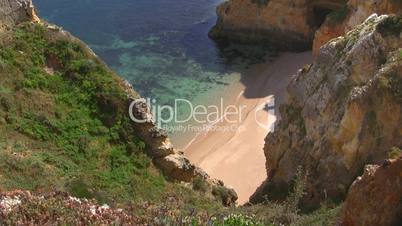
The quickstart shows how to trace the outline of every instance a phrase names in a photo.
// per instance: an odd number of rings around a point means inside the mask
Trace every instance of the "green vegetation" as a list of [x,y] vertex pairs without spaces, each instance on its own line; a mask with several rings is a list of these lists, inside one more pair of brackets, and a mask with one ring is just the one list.
[[117,76],[110,71],[79,42],[57,32],[47,30],[43,25],[22,24],[1,39],[0,62],[0,87],[11,92],[0,92],[0,131],[2,135],[0,141],[0,172],[1,178],[0,189],[5,190],[19,189],[34,190],[57,190],[68,191],[76,197],[95,198],[104,203],[136,201],[160,201],[170,191],[174,191],[176,186],[166,182],[165,178],[158,172],[144,152],[144,143],[137,137],[126,114],[126,96],[120,84]]
[[[376,22],[374,19],[369,20],[365,21],[365,23],[358,25],[352,30],[349,32],[343,37],[337,39],[337,43],[336,50],[337,48],[336,59],[339,59],[338,60],[345,56],[348,51],[355,45],[362,35],[366,34],[377,29]],[[364,31],[364,34],[361,32]]]
[[389,54],[385,61],[386,67],[390,70],[388,70],[380,76],[378,77],[378,81],[377,86],[379,94],[388,94],[398,103],[402,103],[402,79],[400,71],[400,66],[402,62],[402,50],[399,49]]
[[263,226],[263,224],[259,222],[253,217],[247,216],[240,214],[230,214],[230,215],[226,217],[222,220],[219,220],[215,218],[212,218],[212,225],[217,226],[259,226]]
[[[28,194],[18,194],[22,203],[15,210],[11,211],[6,215],[0,211],[0,218],[2,213],[7,224],[12,224],[23,219],[26,224],[43,220],[47,222],[56,222],[59,224],[74,225],[78,223],[90,225],[98,225],[102,222],[112,226],[117,222],[124,222],[124,225],[137,225],[141,224],[160,225],[184,225],[199,226],[203,225],[222,226],[258,226],[267,225],[271,226],[282,225],[334,225],[339,214],[340,206],[331,204],[325,205],[315,212],[308,214],[301,214],[298,205],[304,194],[306,176],[300,169],[295,177],[293,191],[287,199],[281,203],[268,201],[262,204],[228,209],[219,208],[215,209],[209,209],[201,202],[195,202],[197,209],[187,205],[186,203],[191,203],[195,195],[182,187],[178,187],[177,194],[185,193],[180,198],[172,196],[156,205],[148,203],[132,203],[125,206],[125,209],[119,211],[115,209],[107,210],[101,215],[92,216],[90,212],[92,207],[99,209],[100,205],[90,200],[83,200],[79,201],[69,198],[68,194],[59,192],[42,194],[26,195]],[[118,217],[123,217],[122,221]]]
[[198,177],[194,179],[193,184],[193,189],[197,191],[199,191],[203,193],[205,193],[208,189],[208,185],[206,181],[202,178],[200,177]]
[[267,200],[264,203],[247,207],[241,207],[240,209],[243,214],[256,216],[259,221],[263,223],[263,225],[304,225],[308,226],[335,225],[340,213],[341,205],[330,202],[322,204],[321,208],[313,212],[303,214],[300,208],[301,203],[305,194],[307,176],[309,175],[300,168],[298,168],[296,175],[292,183],[292,188],[288,195],[283,202],[275,202]]
[[387,18],[378,25],[379,32],[384,36],[394,36],[399,37],[402,31],[402,16],[399,16],[395,17],[389,17]]
[[305,122],[302,116],[302,110],[304,110],[300,107],[296,107],[291,105],[288,105],[281,107],[283,108],[284,115],[287,117],[288,122],[298,126],[302,136],[303,136],[307,133],[305,125]]
[[[21,203],[10,211],[4,211],[4,209],[0,209],[1,225],[143,225],[144,222],[139,218],[123,212],[115,210],[111,210],[107,207],[98,205],[92,201],[69,198],[68,194],[60,192],[45,194],[40,196],[36,195],[31,195],[23,192],[19,192],[16,194],[9,196],[9,200],[17,200]],[[95,210],[98,212],[102,211],[102,215],[95,215],[91,212]]]
[[[204,193],[207,189],[205,182],[199,178],[192,183],[193,190],[181,185],[168,182],[153,165],[151,160],[145,153],[146,145],[137,136],[127,116],[126,108],[127,96],[121,87],[119,78],[112,72],[79,41],[60,31],[49,30],[44,26],[27,23],[18,26],[0,36],[0,190],[9,191],[17,189],[28,190],[45,194],[62,191],[79,198],[95,199],[100,204],[106,203],[114,207],[122,207],[138,220],[163,225],[203,225],[207,224],[227,226],[296,224],[301,225],[311,225],[331,222],[337,215],[338,209],[325,208],[308,215],[301,215],[297,205],[303,193],[304,186],[295,186],[294,191],[284,203],[267,203],[250,207],[232,208],[223,208],[221,204]],[[36,199],[23,205],[7,219],[17,220],[23,216],[29,219],[36,219],[46,213],[66,223],[81,219],[83,213],[66,204],[62,197],[56,195],[44,200]],[[212,191],[223,201],[227,199],[227,190],[217,185]],[[297,120],[301,119],[299,109],[293,109],[289,114]]]
[[212,194],[219,199],[220,199],[221,202],[225,204],[229,204],[230,197],[232,197],[236,195],[235,193],[231,193],[234,191],[230,190],[229,190],[223,186],[219,186],[221,185],[217,186],[214,186],[212,190]]
[[379,77],[379,85],[380,91],[385,92],[383,91],[390,93],[395,100],[399,102],[401,102],[402,100],[402,78],[396,74],[391,74],[391,75]]
[[400,148],[396,147],[392,147],[389,151],[388,156],[391,159],[397,159],[401,157],[402,157],[402,150]]
[[313,212],[306,214],[302,214],[299,205],[305,193],[307,176],[309,176],[299,168],[293,182],[293,188],[286,199],[282,202],[274,202],[268,200],[261,204],[249,206],[242,206],[237,208],[227,209],[220,209],[219,212],[210,212],[213,214],[205,215],[199,212],[195,212],[183,218],[172,217],[162,218],[158,217],[160,221],[167,225],[182,225],[185,221],[184,225],[203,225],[226,226],[244,226],[248,225],[255,226],[265,225],[269,226],[290,225],[315,225],[319,226],[324,225],[334,225],[338,218],[340,211],[340,205],[331,203],[323,204],[321,208]]

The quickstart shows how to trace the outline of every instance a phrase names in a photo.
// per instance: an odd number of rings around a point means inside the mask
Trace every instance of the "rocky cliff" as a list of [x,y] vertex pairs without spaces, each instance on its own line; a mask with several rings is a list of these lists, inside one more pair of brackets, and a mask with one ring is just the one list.
[[394,16],[381,16],[373,15],[362,24],[356,27],[344,36],[333,40],[322,47],[314,63],[303,68],[288,86],[289,99],[285,105],[281,106],[281,119],[274,133],[270,133],[266,139],[265,152],[268,177],[266,181],[251,198],[252,203],[261,201],[265,195],[274,199],[283,197],[292,185],[295,174],[299,167],[309,174],[304,202],[305,207],[315,206],[327,198],[335,200],[343,199],[355,178],[359,176],[366,164],[382,162],[388,155],[391,148],[402,146],[402,40],[402,18]]
[[402,14],[402,1],[394,0],[349,0],[346,5],[342,8],[328,16],[325,21],[323,25],[316,31],[314,39],[313,47],[313,51],[314,55],[317,55],[320,47],[332,39],[337,37],[342,36],[364,21],[367,17],[375,13],[379,15],[388,14]]
[[402,225],[402,207],[401,203],[402,197],[402,159],[399,158],[394,160],[386,160],[380,165],[369,165],[365,167],[364,174],[360,177],[358,177],[349,190],[348,195],[343,207],[341,219],[342,225],[347,226],[351,226],[364,225],[368,226],[387,225]]
[[[194,180],[200,180],[205,181],[207,185],[206,189],[212,193],[216,193],[217,189],[224,193],[224,196],[219,196],[222,194],[213,194],[217,195],[221,198],[224,205],[229,206],[235,204],[238,197],[236,193],[233,189],[224,187],[224,182],[210,178],[208,174],[200,168],[193,165],[189,160],[185,158],[183,153],[178,151],[174,148],[165,132],[158,128],[155,123],[149,107],[145,101],[145,99],[138,99],[138,96],[133,91],[130,85],[126,82],[124,82],[127,92],[131,98],[131,102],[135,101],[136,104],[133,105],[133,112],[136,118],[147,122],[143,123],[131,123],[141,138],[145,141],[148,146],[147,153],[153,160],[156,165],[166,176],[175,181],[182,182],[194,182]],[[129,110],[127,107],[127,113]]]
[[18,1],[10,0],[2,0],[4,1],[0,1],[0,31],[3,29],[9,28],[14,25],[24,21],[39,21],[39,19],[36,14],[32,2],[32,0],[16,0]]
[[218,20],[216,25],[211,31],[209,35],[215,39],[232,40],[247,43],[261,43],[265,42],[274,43],[280,45],[284,48],[299,49],[303,49],[308,48],[309,44],[312,40],[312,32],[307,23],[307,6],[305,0],[289,1],[280,1],[276,0],[272,1],[233,0],[232,0],[225,2],[217,8]]
[[229,0],[220,5],[217,9],[218,20],[216,26],[210,31],[210,36],[218,40],[229,40],[238,42],[249,43],[269,44],[279,49],[292,50],[304,50],[313,48],[314,55],[317,55],[320,47],[333,38],[343,35],[365,20],[371,14],[376,13],[380,15],[385,14],[402,13],[402,3],[397,0],[314,0]]

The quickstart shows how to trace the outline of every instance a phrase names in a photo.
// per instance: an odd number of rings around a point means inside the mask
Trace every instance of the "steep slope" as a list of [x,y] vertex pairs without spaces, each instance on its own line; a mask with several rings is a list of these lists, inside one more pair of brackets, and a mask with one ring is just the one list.
[[349,187],[367,164],[380,162],[387,157],[391,147],[402,147],[402,101],[401,97],[402,83],[402,18],[393,16],[379,16],[374,15],[343,37],[333,40],[322,47],[314,63],[302,69],[288,87],[289,100],[281,109],[282,118],[275,131],[267,136],[265,150],[268,178],[250,200],[254,202],[262,201],[265,194],[271,198],[281,198],[292,185],[292,180],[299,168],[309,173],[304,205],[316,206],[325,199],[341,200],[346,194]]
[[402,1],[398,0],[349,0],[346,5],[337,11],[335,11],[332,15],[328,16],[324,24],[316,31],[314,39],[313,48],[313,54],[316,55],[318,54],[319,48],[332,39],[337,37],[342,36],[352,29],[356,26],[362,23],[366,18],[374,13],[381,15],[386,14],[402,14]]
[[[348,193],[345,203],[343,207],[341,219],[342,225],[347,226],[364,225],[368,226],[385,225],[401,225],[402,221],[402,206],[400,202],[402,198],[402,158],[396,158],[398,159],[384,161],[381,165],[369,165],[365,167],[364,174],[353,183]],[[370,194],[370,198],[367,200],[367,194]]]
[[0,1],[0,31],[16,24],[27,20],[34,21],[39,21],[39,19],[36,14],[31,0],[24,0],[8,1],[2,0],[4,1]]
[[[0,5],[5,7],[0,12],[3,30],[0,34],[0,164],[0,190],[24,189],[33,191],[54,190],[68,191],[78,197],[96,198],[104,202],[121,202],[145,200],[163,200],[169,193],[179,195],[186,187],[165,181],[186,182],[191,189],[191,183],[202,184],[203,195],[187,190],[188,195],[210,202],[215,196],[226,205],[233,205],[238,197],[232,189],[227,189],[222,182],[210,179],[203,171],[190,164],[181,153],[174,149],[165,133],[156,127],[149,110],[129,84],[114,73],[83,43],[67,32],[53,25],[38,22],[31,1],[1,0]],[[131,109],[136,116],[145,120],[144,124],[133,122],[129,117],[129,107],[133,100],[137,100]]]
[[257,43],[261,45],[267,44],[276,48],[288,50],[304,50],[313,48],[314,55],[317,55],[320,47],[333,38],[343,35],[361,23],[369,16],[374,13],[381,15],[383,14],[402,13],[402,2],[397,0],[325,0],[230,0],[221,4],[217,9],[218,20],[215,27],[211,30],[210,35],[213,39],[249,43]]
[[210,36],[218,40],[227,40],[246,43],[257,43],[261,44],[267,42],[278,46],[285,49],[298,49],[302,50],[310,48],[313,38],[313,32],[309,25],[307,16],[308,6],[306,0],[296,0],[298,1],[288,0],[284,1],[280,0],[265,0],[261,1],[255,0],[231,0],[223,3],[217,8],[218,21],[214,28],[210,31]]

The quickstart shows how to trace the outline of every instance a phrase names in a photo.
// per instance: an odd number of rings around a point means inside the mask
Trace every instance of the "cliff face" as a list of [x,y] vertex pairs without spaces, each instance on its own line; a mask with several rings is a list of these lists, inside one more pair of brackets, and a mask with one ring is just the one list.
[[257,203],[265,194],[272,198],[281,198],[291,186],[296,171],[300,167],[310,175],[307,184],[307,192],[304,203],[315,206],[325,198],[340,199],[344,197],[349,187],[362,170],[365,164],[374,163],[381,161],[386,158],[391,147],[402,147],[402,101],[401,97],[402,83],[402,42],[401,38],[402,24],[401,17],[379,16],[373,15],[362,24],[358,26],[345,36],[331,41],[322,47],[314,63],[302,69],[288,87],[289,100],[281,109],[282,120],[278,124],[274,133],[270,133],[266,139],[265,152],[268,177],[266,182],[260,187],[250,200]]
[[341,219],[342,225],[347,226],[351,226],[364,225],[368,226],[385,225],[401,225],[402,221],[402,206],[400,202],[402,198],[402,159],[401,158],[394,160],[387,160],[381,165],[369,165],[365,167],[364,174],[353,183],[349,191],[343,207]]
[[233,40],[248,43],[263,43],[270,44],[280,49],[303,50],[310,49],[313,41],[315,31],[324,22],[326,15],[333,11],[341,9],[346,2],[343,0],[244,0],[231,0],[224,3],[217,8],[218,20],[216,25],[211,31],[210,36],[217,39]]
[[230,40],[247,43],[265,43],[281,49],[292,50],[304,50],[309,49],[313,46],[314,55],[317,55],[320,47],[332,39],[343,35],[365,20],[369,16],[374,13],[381,15],[383,14],[402,13],[402,2],[395,0],[348,0],[264,0],[230,0],[225,2],[217,8],[218,20],[216,26],[210,31],[210,36],[216,39]]
[[313,47],[313,51],[314,55],[317,55],[319,51],[319,48],[332,39],[341,36],[345,34],[356,26],[363,22],[366,18],[374,13],[381,15],[386,14],[402,14],[402,2],[395,0],[349,0],[347,4],[342,8],[334,13],[333,15],[328,17],[323,25],[316,31],[314,39]]
[[28,21],[39,21],[39,19],[36,14],[32,2],[32,0],[4,0],[0,1],[0,31],[21,22]]
[[[145,101],[145,99],[138,99],[132,90],[131,86],[126,82],[124,82],[127,92],[131,96],[131,100],[136,102],[132,109],[136,119],[145,120],[145,123],[131,123],[140,137],[145,141],[148,146],[147,153],[153,160],[156,166],[169,178],[175,181],[182,182],[194,182],[194,180],[203,180],[207,185],[207,190],[219,198],[221,198],[224,205],[229,206],[235,204],[238,197],[236,193],[233,189],[225,187],[223,182],[215,179],[210,178],[206,172],[190,163],[188,159],[184,157],[184,154],[174,149],[166,133],[158,128],[155,123],[149,107]],[[225,195],[221,196],[221,194],[215,194],[216,190],[217,189],[224,191]],[[129,109],[126,110],[128,113]]]
[[305,0],[278,0],[264,1],[242,0],[231,0],[225,2],[217,8],[218,20],[216,25],[210,33],[210,36],[216,39],[222,39],[231,40],[248,43],[252,42],[259,43],[266,42],[274,43],[288,49],[307,49],[312,40],[312,31],[310,27],[307,23],[307,14],[308,8]]

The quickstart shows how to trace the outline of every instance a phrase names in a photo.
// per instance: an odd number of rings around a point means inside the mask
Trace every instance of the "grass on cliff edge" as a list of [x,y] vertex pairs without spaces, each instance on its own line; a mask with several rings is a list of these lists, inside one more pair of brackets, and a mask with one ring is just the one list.
[[325,208],[308,215],[300,215],[296,209],[289,212],[289,205],[273,203],[249,207],[226,209],[216,202],[182,186],[167,182],[144,153],[145,145],[135,134],[128,121],[125,108],[126,95],[119,85],[118,78],[82,44],[59,31],[50,30],[41,25],[27,24],[20,25],[9,32],[0,34],[0,191],[20,189],[46,193],[55,190],[67,191],[73,196],[81,198],[93,198],[102,203],[125,207],[134,205],[133,214],[152,220],[173,224],[191,218],[191,225],[199,225],[208,222],[211,216],[228,216],[225,221],[218,222],[213,225],[263,225],[275,225],[279,222],[302,225],[320,225],[324,222],[332,222],[338,214],[338,209]]
[[136,135],[129,122],[126,111],[127,98],[117,76],[112,72],[81,43],[60,31],[49,30],[43,26],[26,23],[18,26],[9,32],[0,34],[0,191],[18,189],[37,191],[62,190],[81,198],[94,198],[105,204],[149,201],[158,203],[170,196],[185,200],[188,206],[198,206],[218,209],[218,204],[178,185],[168,183],[144,153],[145,145]]

